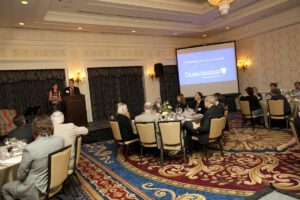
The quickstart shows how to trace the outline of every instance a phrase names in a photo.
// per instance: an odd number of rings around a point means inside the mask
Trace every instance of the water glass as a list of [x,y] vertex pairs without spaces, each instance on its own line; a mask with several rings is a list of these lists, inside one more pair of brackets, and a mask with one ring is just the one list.
[[4,144],[8,146],[10,143],[10,142],[9,138],[6,138],[3,140]]

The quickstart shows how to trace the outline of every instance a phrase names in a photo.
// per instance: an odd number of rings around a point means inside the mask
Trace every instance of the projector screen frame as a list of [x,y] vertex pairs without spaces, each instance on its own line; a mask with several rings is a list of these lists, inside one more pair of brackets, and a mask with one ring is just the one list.
[[[221,94],[224,96],[235,96],[240,94],[239,79],[238,69],[237,64],[237,60],[236,45],[236,41],[235,40],[231,41],[222,42],[214,43],[207,43],[196,45],[189,46],[185,47],[175,48],[176,60],[177,69],[179,73],[178,65],[178,60],[177,51],[180,50],[184,49],[200,47],[207,46],[217,45],[221,44],[232,43],[234,44],[235,60],[236,73],[237,81],[238,92],[236,93],[231,93]],[[180,86],[179,74],[178,72],[178,76],[177,75],[179,86]],[[180,91],[180,93],[182,93],[181,88],[182,87],[179,87]],[[193,98],[189,96],[185,98]],[[199,91],[195,91],[195,93],[197,92]]]

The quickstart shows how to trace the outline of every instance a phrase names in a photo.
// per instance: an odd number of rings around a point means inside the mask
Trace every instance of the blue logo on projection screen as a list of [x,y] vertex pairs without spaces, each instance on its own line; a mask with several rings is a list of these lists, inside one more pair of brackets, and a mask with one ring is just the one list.
[[179,79],[181,85],[186,85],[204,83],[219,82],[236,80],[236,76],[235,53],[233,48],[227,48],[225,49],[213,50],[201,52],[192,53],[178,54],[178,61]]

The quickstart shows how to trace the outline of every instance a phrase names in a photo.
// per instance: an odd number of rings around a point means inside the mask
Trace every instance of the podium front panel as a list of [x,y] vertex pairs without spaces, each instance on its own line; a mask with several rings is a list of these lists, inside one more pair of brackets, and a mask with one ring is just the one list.
[[73,123],[78,126],[87,126],[87,116],[85,99],[84,95],[75,95],[73,96],[65,96],[63,99],[65,105],[65,109],[64,111],[66,123]]

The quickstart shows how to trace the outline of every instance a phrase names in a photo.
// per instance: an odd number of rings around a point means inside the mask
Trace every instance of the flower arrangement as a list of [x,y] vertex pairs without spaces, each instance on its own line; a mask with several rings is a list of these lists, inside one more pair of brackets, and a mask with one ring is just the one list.
[[166,101],[164,102],[163,102],[160,108],[160,112],[162,115],[166,115],[171,112],[172,108],[172,106],[168,103],[170,102]]

